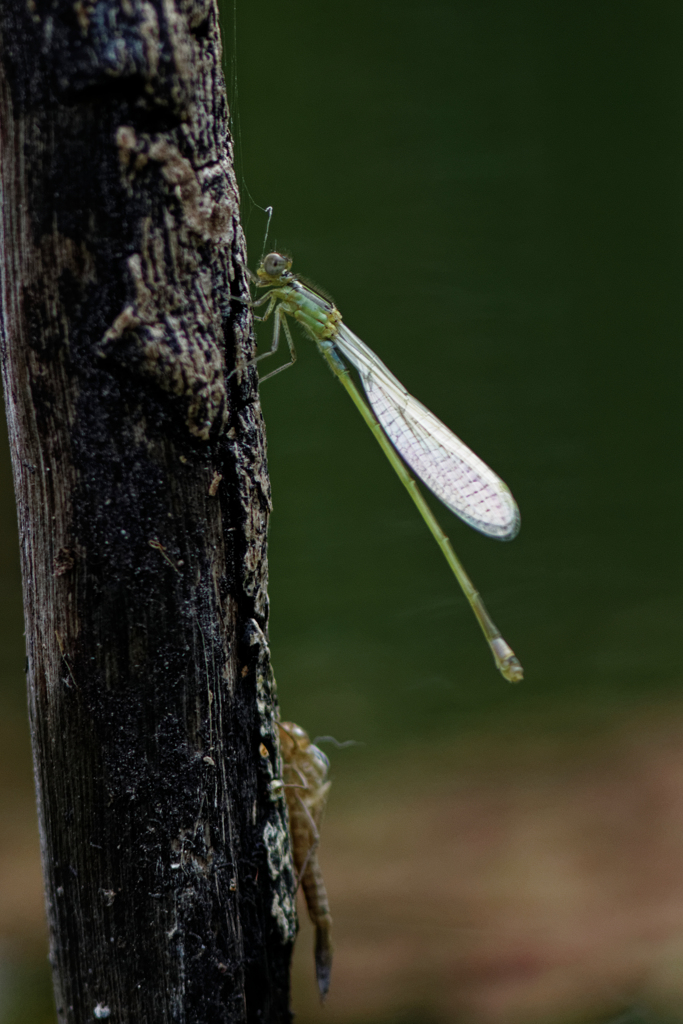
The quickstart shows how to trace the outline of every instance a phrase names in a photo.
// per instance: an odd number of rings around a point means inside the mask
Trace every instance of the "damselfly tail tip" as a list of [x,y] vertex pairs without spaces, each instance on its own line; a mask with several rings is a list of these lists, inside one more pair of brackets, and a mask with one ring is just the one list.
[[523,668],[518,658],[513,654],[500,668],[502,675],[511,683],[515,684],[522,681],[524,677]]
[[330,970],[326,969],[317,970],[317,982],[318,986],[320,1003],[324,1004],[328,995],[330,984]]
[[490,644],[496,666],[506,680],[513,684],[522,681],[524,675],[521,663],[505,640],[501,637],[497,637]]
[[325,1002],[330,987],[333,953],[329,931],[331,921],[328,914],[328,921],[318,923],[316,928],[315,961],[316,976],[321,1004]]

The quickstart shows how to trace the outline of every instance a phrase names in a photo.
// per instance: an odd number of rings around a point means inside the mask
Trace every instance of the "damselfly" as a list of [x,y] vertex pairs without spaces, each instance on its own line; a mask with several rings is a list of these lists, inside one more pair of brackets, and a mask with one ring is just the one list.
[[320,997],[323,1002],[329,990],[333,956],[331,937],[332,921],[327,893],[317,854],[320,837],[320,829],[331,783],[327,778],[329,762],[325,754],[311,742],[307,733],[293,722],[279,722],[280,747],[283,763],[283,783],[288,810],[293,859],[297,875],[297,889],[300,884],[304,893],[310,918],[315,928],[314,960]]
[[[259,361],[277,351],[282,328],[289,346],[290,360],[261,379],[271,377],[295,363],[296,353],[287,319],[295,319],[316,342],[317,347],[352,399],[420,511],[467,598],[487,640],[499,671],[512,683],[523,678],[522,665],[493,622],[477,592],[404,462],[449,509],[478,531],[495,539],[512,540],[519,531],[520,517],[514,497],[500,478],[429,410],[408,393],[377,356],[344,323],[334,304],[291,272],[292,260],[273,251],[261,261],[255,274],[248,274],[257,287],[270,289],[252,304],[256,307],[267,306],[262,321],[275,316],[271,348],[254,360]],[[344,359],[356,369],[360,377],[369,406],[354,383]]]

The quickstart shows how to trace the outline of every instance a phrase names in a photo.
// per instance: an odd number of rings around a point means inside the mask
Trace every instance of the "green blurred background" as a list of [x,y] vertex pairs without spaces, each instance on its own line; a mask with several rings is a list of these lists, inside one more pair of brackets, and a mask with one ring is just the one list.
[[[349,325],[383,358],[403,383],[472,446],[509,484],[522,510],[522,533],[513,544],[492,543],[443,513],[439,516],[498,624],[526,667],[526,684],[510,689],[496,676],[474,621],[431,538],[357,414],[309,342],[299,342],[299,364],[262,387],[275,506],[270,548],[273,652],[287,707],[318,731],[337,731],[378,745],[459,731],[484,718],[601,716],[679,687],[681,588],[681,356],[683,15],[679,5],[547,4],[528,2],[281,4],[237,6],[241,169],[252,197],[275,208],[270,240],[295,255],[295,268],[329,290]],[[256,209],[247,219],[252,263],[261,251],[265,219]]]
[[[508,482],[522,510],[522,531],[509,546],[484,539],[433,505],[499,627],[524,664],[525,682],[512,688],[499,677],[469,609],[413,506],[352,405],[309,342],[299,338],[297,366],[263,385],[274,506],[270,537],[271,642],[283,716],[317,733],[365,744],[331,754],[335,777],[322,853],[338,930],[338,966],[328,1006],[322,1014],[315,1004],[307,931],[297,949],[295,1004],[299,1021],[514,1022],[603,1019],[635,1005],[633,1020],[683,1019],[678,947],[683,947],[683,698],[681,694],[681,353],[683,244],[683,9],[676,2],[559,4],[489,1],[238,3],[223,12],[240,182],[252,266],[262,250],[266,205],[274,207],[269,244],[293,254],[295,269],[329,291],[349,324],[405,384]],[[4,888],[35,848],[24,702],[22,623],[11,479],[3,457],[0,619],[4,821],[21,854],[6,840]],[[40,915],[4,914],[0,895],[0,1022],[30,1024],[51,1020]],[[30,907],[39,906],[35,865],[26,883]]]

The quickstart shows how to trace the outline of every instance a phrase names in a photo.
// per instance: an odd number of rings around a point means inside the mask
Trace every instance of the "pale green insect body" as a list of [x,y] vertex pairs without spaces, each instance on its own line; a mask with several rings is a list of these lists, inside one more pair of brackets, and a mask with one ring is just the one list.
[[[277,253],[269,253],[251,277],[257,287],[269,289],[253,306],[267,306],[261,321],[273,315],[274,326],[271,350],[256,357],[258,361],[277,351],[281,327],[286,334],[291,360],[261,379],[275,375],[294,363],[296,352],[286,318],[296,320],[312,338],[336,377],[344,386],[418,508],[464,592],[486,638],[499,671],[512,683],[523,679],[522,666],[498,630],[415,481],[406,468],[406,463],[447,507],[477,531],[495,539],[510,540],[518,534],[520,523],[519,511],[510,490],[498,476],[442,422],[403,387],[374,352],[345,325],[336,306],[291,273],[291,260]],[[365,393],[365,399],[351,378],[345,359],[359,374]]]
[[334,339],[342,320],[341,315],[332,302],[320,295],[296,278],[290,271],[291,261],[274,253],[268,255],[258,268],[255,282],[258,287],[265,287],[270,289],[265,298],[268,302],[268,308],[262,319],[267,319],[276,306],[280,311],[280,317],[288,316],[300,323],[316,342]]
[[290,316],[303,326],[315,341],[332,340],[336,334],[341,318],[339,311],[330,303],[318,296],[308,288],[299,284],[299,286],[286,286],[274,289],[269,293],[279,300],[283,314]]

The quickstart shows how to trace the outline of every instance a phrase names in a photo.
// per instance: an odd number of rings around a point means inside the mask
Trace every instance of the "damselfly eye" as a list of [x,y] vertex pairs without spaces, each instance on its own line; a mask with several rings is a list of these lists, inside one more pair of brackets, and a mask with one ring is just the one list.
[[275,277],[280,276],[283,272],[289,268],[290,261],[277,253],[269,253],[263,261],[263,267],[267,275]]

